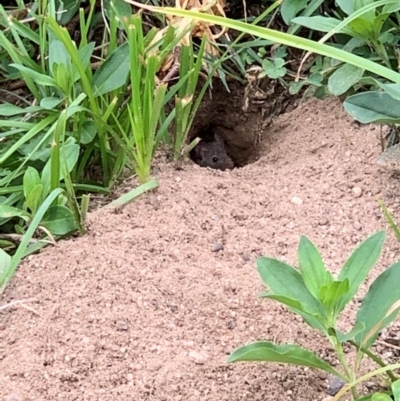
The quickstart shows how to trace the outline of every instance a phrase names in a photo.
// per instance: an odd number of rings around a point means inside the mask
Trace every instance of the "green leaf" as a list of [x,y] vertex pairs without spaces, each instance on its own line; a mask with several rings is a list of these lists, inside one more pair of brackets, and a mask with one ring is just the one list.
[[63,103],[63,99],[52,97],[47,97],[42,99],[41,98],[40,105],[41,107],[47,110],[52,110],[56,109],[59,105]]
[[81,133],[80,142],[82,144],[88,144],[92,142],[95,137],[97,132],[96,127],[93,121],[87,121],[83,124]]
[[346,279],[342,281],[334,281],[329,285],[321,287],[320,292],[318,297],[325,307],[326,307],[328,316],[331,318],[330,323],[332,326],[335,322],[338,315],[345,306],[342,302],[342,300],[348,292],[349,288],[349,281],[346,277]]
[[70,21],[77,11],[81,3],[81,0],[55,0],[55,3],[57,12],[56,14],[58,23],[61,25],[65,25]]
[[53,73],[53,77],[55,77],[54,70],[54,64],[63,65],[69,70],[71,69],[71,58],[66,48],[62,42],[56,39],[53,39],[50,44],[49,49],[49,62],[50,68]]
[[10,265],[11,261],[11,256],[7,254],[4,250],[0,248],[0,284],[3,280],[3,276],[4,277]]
[[27,221],[29,220],[30,216],[30,214],[23,210],[18,208],[6,205],[2,204],[4,205],[0,205],[0,218],[8,219],[14,217],[20,217]]
[[296,345],[276,345],[267,341],[261,341],[259,342],[252,343],[238,349],[231,354],[228,359],[228,363],[247,361],[257,361],[283,363],[292,364],[298,366],[305,366],[323,370],[337,376],[341,376],[333,367],[313,353],[303,348]]
[[372,235],[361,243],[352,253],[342,269],[338,277],[338,281],[343,281],[347,278],[349,281],[350,286],[346,296],[344,296],[338,306],[339,310],[343,310],[344,306],[350,301],[357,292],[360,285],[364,280],[370,270],[378,260],[385,238],[385,233],[383,230]]
[[77,230],[77,227],[74,216],[71,210],[64,206],[58,205],[53,205],[48,209],[43,218],[40,224],[45,227],[54,235],[65,235],[72,232]]
[[302,10],[307,6],[307,0],[285,0],[281,6],[280,12],[285,23],[288,25],[291,23],[292,18],[293,18]]
[[336,331],[336,335],[340,343],[344,343],[350,340],[352,340],[361,332],[365,329],[365,325],[363,322],[359,322],[354,325],[350,332],[346,333],[342,333],[341,331],[337,330]]
[[393,401],[393,400],[388,394],[382,393],[374,393],[373,395],[372,393],[371,401]]
[[328,82],[328,88],[331,94],[338,96],[343,94],[351,88],[362,78],[364,71],[363,69],[349,64],[344,64],[339,68],[329,77]]
[[277,295],[266,292],[264,292],[258,295],[262,298],[267,298],[278,301],[280,303],[287,306],[290,310],[299,315],[304,319],[304,321],[312,327],[324,333],[327,333],[326,326],[326,322],[317,315],[312,315],[305,311],[303,307],[299,301],[281,295]]
[[400,10],[400,4],[386,4],[382,9],[382,13],[385,14],[390,14]]
[[57,86],[57,85],[54,79],[49,76],[39,73],[27,67],[17,64],[13,63],[9,65],[19,70],[22,74],[27,76],[35,81],[36,84],[46,86]]
[[4,104],[0,105],[0,116],[14,116],[20,114],[34,113],[40,111],[41,111],[41,107],[37,106],[33,106],[24,108],[11,104]]
[[358,121],[365,124],[372,123],[400,123],[400,101],[394,99],[388,94],[384,92],[371,91],[354,95],[347,98],[343,105],[346,111],[354,118]]
[[[0,294],[3,292],[8,282],[11,278],[22,259],[25,255],[29,244],[45,212],[54,201],[63,191],[61,188],[57,188],[56,190],[52,191],[40,207],[37,213],[32,220],[25,234],[23,235],[22,240],[17,249],[11,260],[10,264],[4,275],[0,279]],[[2,205],[0,205],[1,210]]]
[[130,5],[126,2],[123,0],[104,0],[104,10],[106,15],[109,19],[114,17],[115,13],[117,15],[119,19],[125,18],[129,18],[132,14],[132,10]]
[[400,401],[400,380],[397,380],[393,382],[391,387],[392,389],[393,394],[395,399],[395,401]]
[[[310,29],[322,32],[329,32],[334,29],[337,25],[343,22],[335,18],[318,16],[311,17],[297,17],[292,19],[292,23],[298,24]],[[351,29],[347,27],[345,27],[338,32],[346,34],[353,37],[353,33]]]
[[41,184],[40,176],[37,170],[33,167],[29,166],[26,170],[24,175],[23,182],[24,197],[26,198],[29,194],[37,185]]
[[355,340],[357,344],[367,348],[374,342],[377,337],[379,331],[395,319],[398,313],[400,306],[395,304],[400,300],[400,262],[397,262],[380,274],[372,284],[364,298],[356,317],[356,323],[361,322],[365,324],[365,328],[362,332],[358,334]]
[[316,316],[326,317],[324,309],[322,305],[310,292],[306,286],[300,273],[290,265],[275,259],[264,257],[259,257],[257,260],[257,269],[263,283],[271,290],[273,294],[283,296],[300,302],[304,311],[311,315]]
[[[261,72],[260,77],[262,77],[266,75],[268,75],[268,77],[272,79],[276,79],[285,76],[285,75],[287,71],[285,67],[280,67],[268,60],[264,60],[262,65],[263,69],[262,74]],[[279,65],[279,60],[278,63]]]
[[318,250],[312,242],[306,236],[301,236],[298,248],[298,259],[300,271],[305,284],[313,296],[318,299],[321,286],[332,284],[333,278],[330,272],[326,270],[321,256]]
[[354,6],[354,1],[352,0],[336,0],[337,5],[348,15],[350,15],[355,11]]
[[379,86],[390,96],[394,99],[396,100],[400,100],[400,84],[390,84],[392,83],[386,84],[379,82],[381,81],[376,81]]
[[379,199],[377,201],[381,208],[385,216],[385,217],[393,231],[398,241],[400,242],[400,226],[398,225],[397,224],[392,216],[388,210],[383,202]]
[[129,44],[126,42],[115,50],[105,62],[99,68],[94,75],[93,80],[94,94],[97,96],[105,94],[119,88],[126,83],[130,69],[129,50]]
[[41,203],[43,195],[43,185],[39,184],[31,190],[26,198],[26,206],[34,216],[39,207]]

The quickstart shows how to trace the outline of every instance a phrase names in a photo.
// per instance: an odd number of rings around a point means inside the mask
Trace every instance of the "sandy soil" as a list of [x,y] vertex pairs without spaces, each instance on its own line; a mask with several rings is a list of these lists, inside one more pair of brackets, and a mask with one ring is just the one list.
[[[256,270],[256,257],[267,254],[296,264],[296,249],[300,235],[305,234],[320,248],[330,269],[336,272],[355,246],[368,235],[387,226],[375,199],[382,198],[397,218],[400,205],[400,180],[374,164],[379,152],[378,129],[372,126],[358,127],[343,111],[339,101],[330,99],[324,102],[313,100],[277,118],[263,136],[261,157],[254,163],[225,172],[201,168],[189,161],[178,170],[171,164],[159,164],[154,172],[160,183],[160,189],[143,197],[118,212],[99,210],[89,215],[89,233],[81,238],[72,238],[31,257],[23,263],[5,293],[0,304],[15,303],[0,310],[0,398],[9,401],[46,400],[228,401],[285,400],[308,401],[326,398],[327,375],[312,370],[287,366],[259,364],[227,365],[226,360],[231,351],[249,341],[267,339],[278,343],[293,342],[309,347],[330,362],[336,361],[327,342],[284,308],[270,301],[261,301],[256,297],[262,288]],[[368,283],[390,264],[399,259],[400,245],[389,230],[384,251],[379,263],[370,275]],[[348,328],[358,304],[357,300],[348,308],[342,326]]]

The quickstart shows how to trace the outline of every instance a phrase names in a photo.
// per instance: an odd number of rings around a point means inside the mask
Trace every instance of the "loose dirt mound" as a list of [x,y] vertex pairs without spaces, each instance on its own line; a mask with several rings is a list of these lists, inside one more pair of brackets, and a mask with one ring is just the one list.
[[[2,303],[23,301],[0,311],[0,395],[8,400],[155,400],[192,401],[317,400],[326,396],[326,375],[311,370],[277,365],[226,365],[226,358],[232,350],[249,341],[264,338],[278,343],[293,342],[309,347],[328,360],[334,358],[327,343],[286,310],[273,302],[257,300],[257,295],[262,288],[255,267],[255,260],[260,255],[274,256],[294,263],[299,236],[304,233],[322,250],[325,260],[332,270],[337,270],[357,243],[368,235],[386,226],[375,199],[380,196],[398,216],[400,181],[377,167],[375,161],[380,149],[374,127],[359,127],[351,122],[337,101],[331,99],[325,102],[312,101],[278,118],[263,139],[265,149],[259,161],[242,168],[224,172],[203,169],[189,162],[178,171],[171,165],[162,165],[156,170],[161,186],[156,192],[146,195],[117,213],[99,210],[89,216],[89,233],[82,238],[65,240],[24,262],[5,294]],[[370,279],[400,257],[400,247],[389,232],[383,256]],[[352,305],[343,326],[348,327],[356,307]]]

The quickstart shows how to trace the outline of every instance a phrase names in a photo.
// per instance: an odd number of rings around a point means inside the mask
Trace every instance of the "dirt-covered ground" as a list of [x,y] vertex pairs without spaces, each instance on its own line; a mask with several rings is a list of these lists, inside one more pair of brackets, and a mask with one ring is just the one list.
[[[256,297],[262,288],[256,269],[256,257],[267,254],[296,264],[296,249],[301,234],[307,235],[321,250],[330,270],[337,271],[355,246],[368,235],[387,226],[376,201],[380,197],[398,219],[400,208],[400,180],[374,163],[380,151],[378,128],[354,124],[334,98],[323,101],[310,100],[293,111],[277,117],[262,135],[262,149],[258,161],[226,172],[201,168],[189,161],[179,168],[161,161],[153,171],[161,186],[117,212],[98,210],[89,216],[87,236],[72,238],[31,257],[22,264],[1,300],[0,323],[0,398],[9,401],[35,400],[96,401],[120,400],[155,401],[287,401],[311,401],[326,398],[327,379],[325,374],[308,369],[280,365],[250,364],[227,365],[227,358],[231,351],[250,340],[265,339],[280,343],[293,342],[309,347],[330,362],[336,361],[327,342],[281,306],[271,301],[261,301]],[[390,264],[400,259],[400,245],[389,230],[383,254],[367,283]],[[341,326],[348,328],[358,304],[357,299],[347,311]],[[398,326],[395,322],[390,331],[396,335]]]

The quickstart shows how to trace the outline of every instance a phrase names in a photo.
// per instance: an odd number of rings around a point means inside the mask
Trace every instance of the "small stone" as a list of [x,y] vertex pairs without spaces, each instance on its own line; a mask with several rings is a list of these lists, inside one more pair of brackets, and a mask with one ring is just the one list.
[[291,198],[291,203],[298,205],[302,205],[303,201],[302,199],[296,196],[295,196]]
[[327,218],[323,217],[319,222],[320,227],[321,226],[324,226],[329,224],[329,220]]
[[128,373],[130,374],[127,374],[127,381],[129,382],[133,381],[133,379],[134,377],[132,373]]
[[329,395],[333,397],[334,396],[340,391],[343,386],[344,386],[345,382],[339,378],[335,376],[331,376],[328,378],[329,386],[327,391],[328,395]]
[[236,326],[236,321],[232,320],[229,320],[227,323],[227,328],[230,330],[234,329]]
[[195,364],[202,365],[204,364],[206,359],[207,359],[207,355],[199,353],[195,351],[190,351],[188,356]]
[[211,251],[214,252],[218,252],[224,249],[224,248],[223,244],[219,242],[215,242],[212,246],[212,247]]
[[116,321],[116,327],[117,331],[128,331],[129,327],[127,323],[124,321]]
[[358,197],[357,198],[361,196],[362,194],[362,189],[359,187],[353,187],[352,190],[354,197]]

